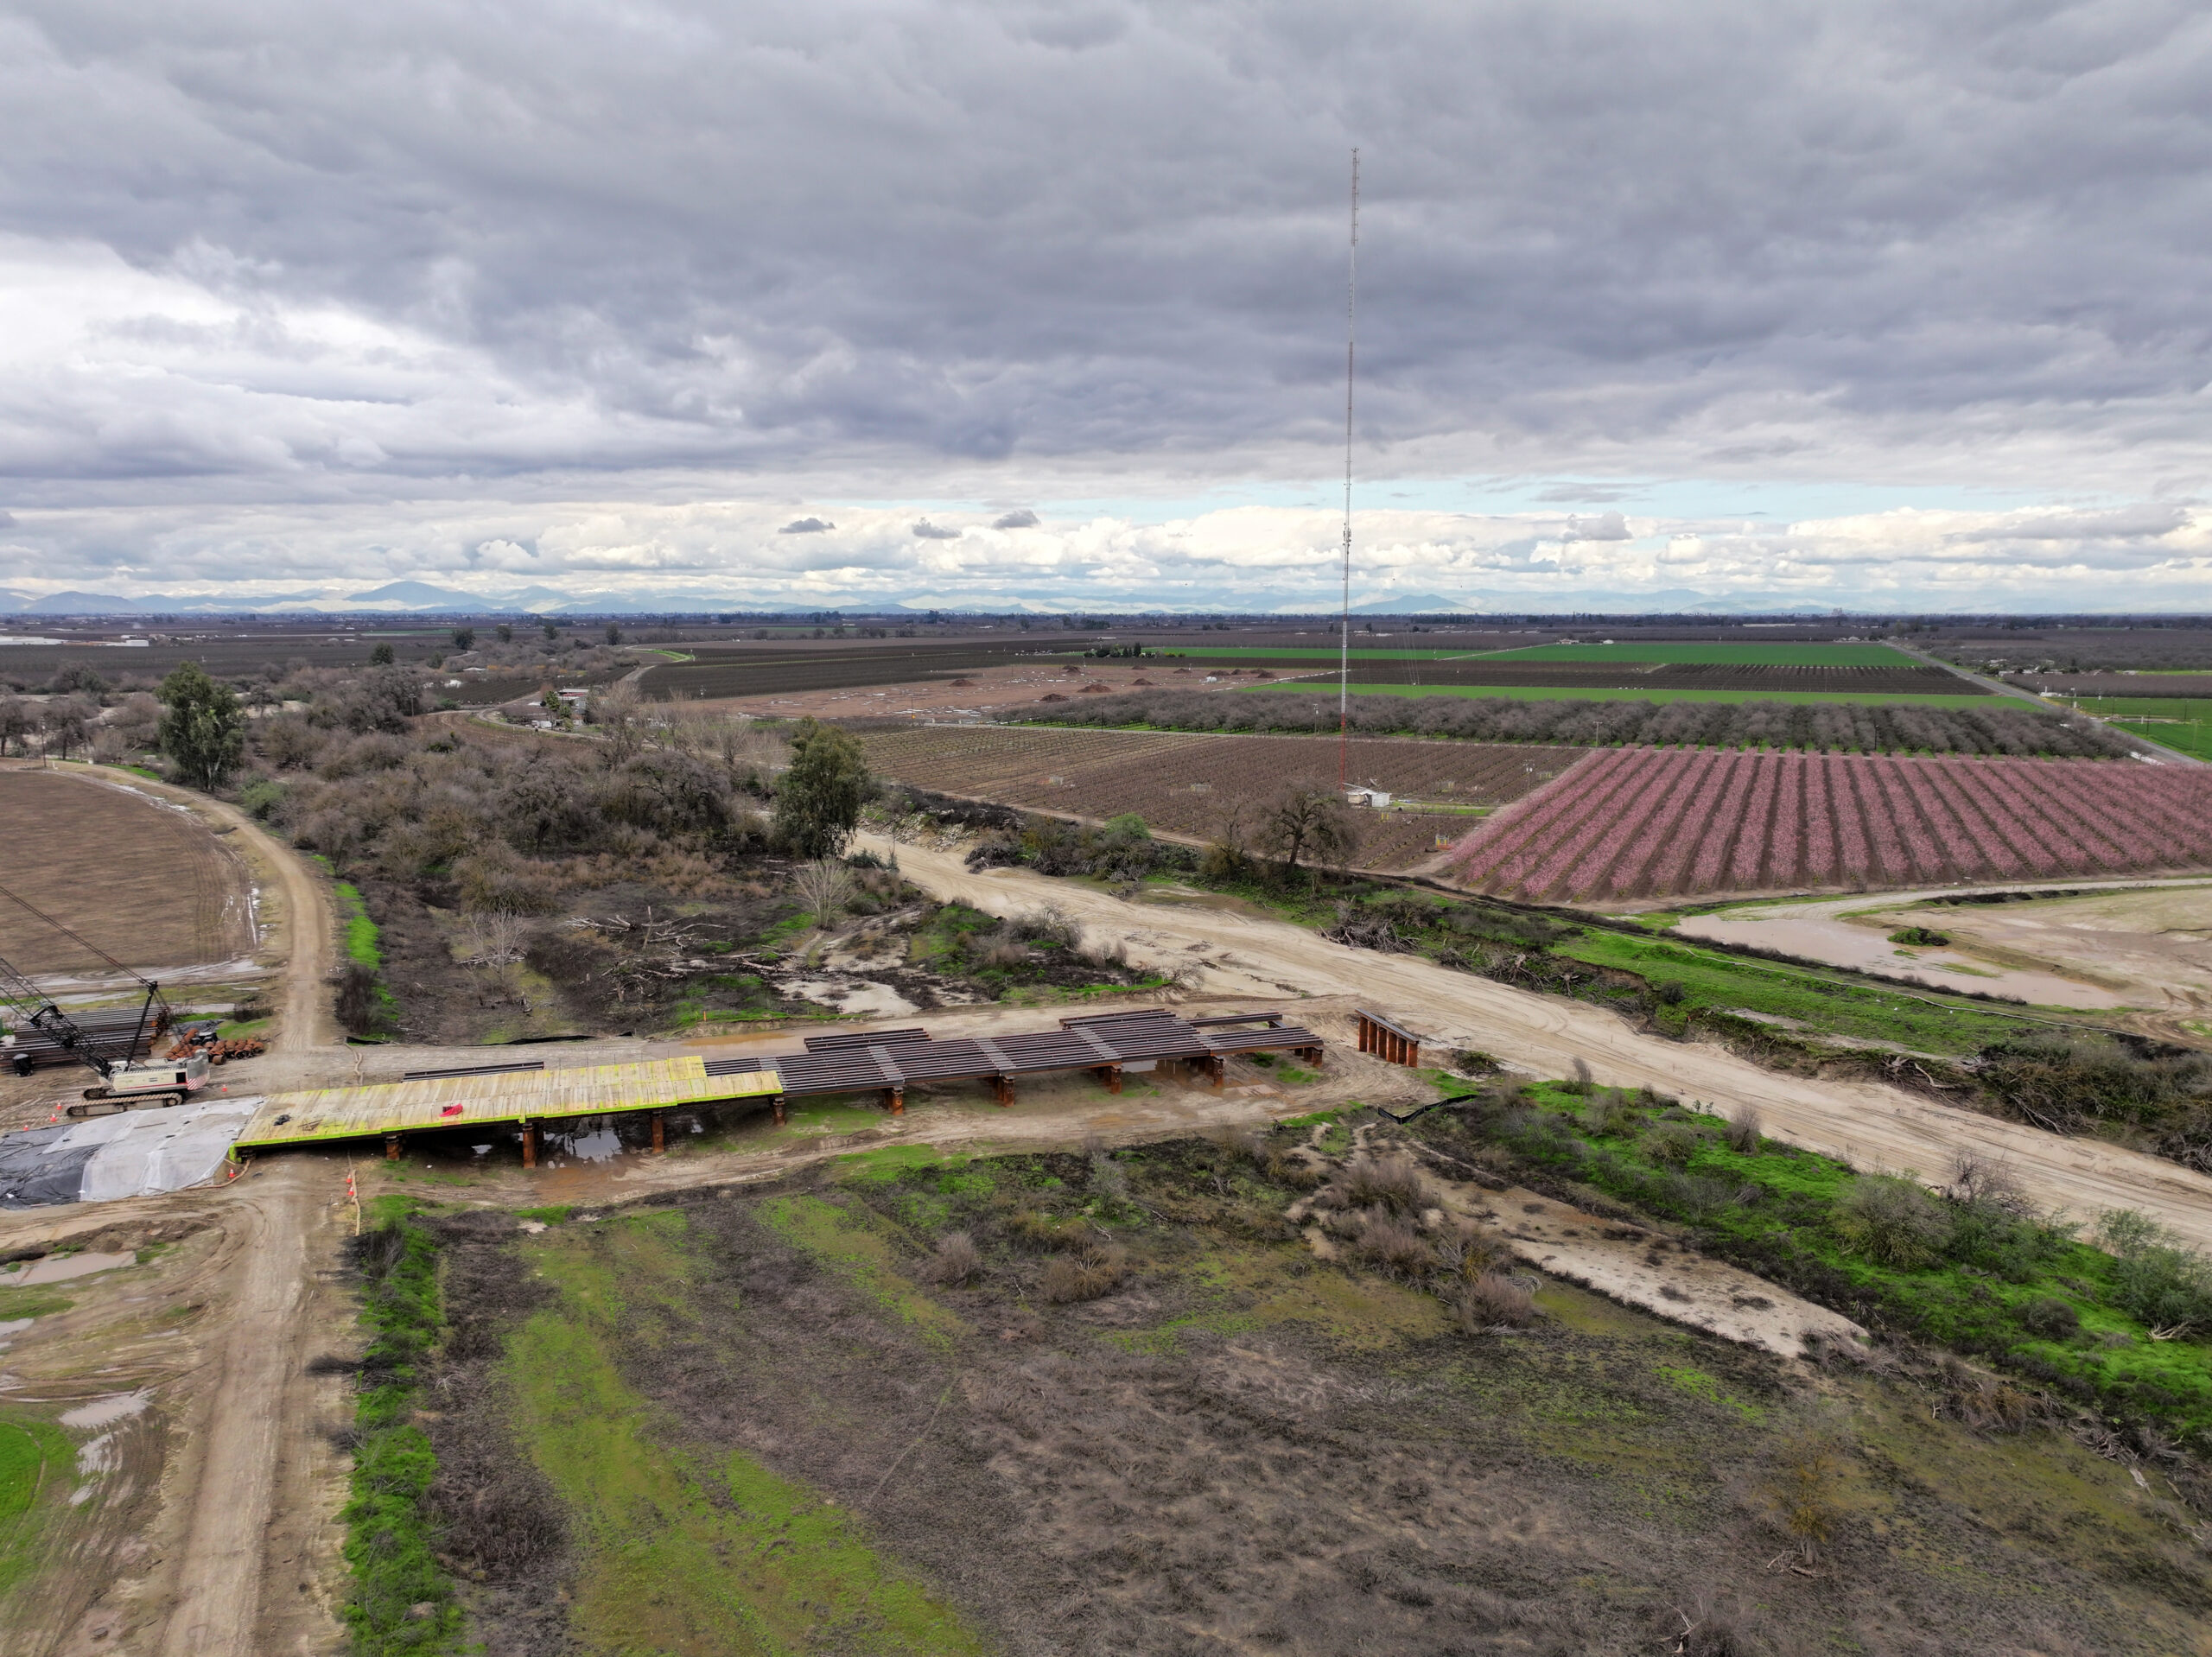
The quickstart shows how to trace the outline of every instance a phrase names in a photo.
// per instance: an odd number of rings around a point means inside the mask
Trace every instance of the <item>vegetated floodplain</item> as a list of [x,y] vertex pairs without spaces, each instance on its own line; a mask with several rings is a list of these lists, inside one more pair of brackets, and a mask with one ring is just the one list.
[[[1433,1188],[1387,1145],[1354,1167],[1341,1124],[1313,1151],[1303,1129],[1077,1156],[923,1161],[899,1152],[856,1158],[771,1190],[710,1189],[568,1218],[532,1236],[490,1211],[434,1220],[448,1255],[436,1494],[458,1559],[471,1642],[613,1652],[1128,1653],[1662,1649],[1682,1634],[1671,1606],[1746,1650],[1794,1639],[1882,1650],[1900,1641],[2153,1652],[2190,1646],[2207,1602],[2175,1501],[2145,1501],[2126,1472],[2044,1426],[2038,1406],[1970,1428],[1967,1405],[2027,1397],[1980,1372],[1881,1360],[1812,1380],[1772,1359],[1624,1309],[1515,1265],[1483,1224],[1422,1220]],[[1338,1258],[1318,1258],[1291,1214],[1310,1211]],[[1514,1153],[1489,1138],[1463,1147],[1491,1162]],[[1812,1562],[1803,1572],[1763,1569],[1778,1553]]]
[[1593,927],[1554,947],[1560,955],[1611,970],[1633,972],[1649,982],[1678,987],[1655,1010],[1659,1026],[1685,1034],[1697,1013],[1751,1014],[1817,1034],[1881,1042],[1920,1053],[1967,1056],[2035,1028],[1996,1007],[1929,991],[1891,990],[1878,985],[1704,949],[1670,939],[1646,939]]
[[[1510,1086],[1418,1131],[1443,1144],[1494,1143],[1524,1162],[1694,1228],[1700,1247],[1864,1322],[1993,1362],[2050,1394],[2044,1407],[2089,1405],[2117,1420],[2142,1422],[2204,1450],[2212,1438],[2212,1268],[2137,1216],[2107,1216],[2098,1233],[2105,1249],[2077,1240],[2078,1222],[2052,1222],[2029,1210],[1992,1168],[1949,1170],[1948,1197],[1933,1196],[1915,1178],[1854,1173],[1847,1165],[1646,1097],[1597,1088]],[[1990,1407],[2027,1419],[2031,1401],[1991,1397]]]

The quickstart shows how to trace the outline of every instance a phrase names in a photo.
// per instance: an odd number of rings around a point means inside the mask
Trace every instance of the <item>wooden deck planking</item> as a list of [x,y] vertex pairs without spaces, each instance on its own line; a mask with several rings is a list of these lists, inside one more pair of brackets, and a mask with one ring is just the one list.
[[276,1148],[312,1142],[674,1108],[683,1105],[776,1095],[781,1089],[780,1075],[772,1068],[744,1074],[710,1076],[696,1056],[672,1059],[296,1091],[268,1095],[235,1142],[238,1150]]

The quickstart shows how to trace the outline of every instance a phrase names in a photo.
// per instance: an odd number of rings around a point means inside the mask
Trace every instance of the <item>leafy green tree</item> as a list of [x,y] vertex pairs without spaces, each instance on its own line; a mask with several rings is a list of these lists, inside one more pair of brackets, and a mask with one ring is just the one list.
[[213,680],[197,663],[186,662],[165,678],[157,694],[165,708],[159,723],[158,740],[162,750],[175,761],[187,779],[205,789],[213,789],[243,755],[245,717],[232,689]]
[[541,622],[541,628],[543,637],[549,643],[556,640],[558,634],[558,631],[555,623],[550,620]]
[[395,662],[394,647],[388,642],[378,643],[372,649],[370,659],[371,664],[379,666],[392,665]]
[[511,643],[513,638],[513,629],[511,624],[500,623],[496,629],[496,634],[499,642],[503,644]]
[[615,645],[620,644],[621,640],[620,630],[616,624],[610,622],[605,627],[605,641],[609,645]]
[[453,630],[451,635],[454,644],[457,651],[465,652],[473,650],[475,639],[475,632],[473,627],[464,625]]
[[874,788],[860,744],[842,728],[804,720],[791,740],[792,762],[777,784],[773,828],[779,844],[794,854],[812,860],[840,856]]

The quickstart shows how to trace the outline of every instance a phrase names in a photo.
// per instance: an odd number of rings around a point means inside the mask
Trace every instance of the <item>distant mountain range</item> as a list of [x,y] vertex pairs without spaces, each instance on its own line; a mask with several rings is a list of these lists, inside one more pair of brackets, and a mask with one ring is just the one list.
[[[1172,606],[1140,594],[1077,604],[1052,595],[911,594],[804,604],[766,602],[734,594],[648,592],[571,594],[542,585],[482,594],[416,580],[398,580],[360,592],[332,587],[241,599],[216,592],[125,595],[71,590],[41,596],[0,588],[0,615],[92,617],[270,615],[286,613],[419,615],[566,614],[570,616],[727,613],[805,615],[826,610],[868,614],[898,610],[1057,615],[1161,610],[1218,613],[1328,614],[1334,606],[1249,607],[1232,595],[1188,595]],[[1840,606],[1794,594],[1759,593],[1713,596],[1689,588],[1649,593],[1483,593],[1454,599],[1433,593],[1390,594],[1363,599],[1351,607],[1354,615],[1605,614],[1825,615]],[[2021,607],[2021,614],[2049,611],[2045,606]]]

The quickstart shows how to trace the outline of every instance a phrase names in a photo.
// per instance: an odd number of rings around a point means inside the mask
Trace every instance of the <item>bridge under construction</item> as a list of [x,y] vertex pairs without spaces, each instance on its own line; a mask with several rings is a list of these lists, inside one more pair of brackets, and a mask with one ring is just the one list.
[[754,1105],[771,1109],[780,1124],[789,1100],[874,1093],[892,1114],[903,1114],[910,1084],[973,1082],[989,1085],[998,1105],[1012,1106],[1019,1077],[1088,1070],[1118,1094],[1125,1075],[1173,1066],[1222,1086],[1229,1057],[1244,1053],[1287,1052],[1319,1066],[1325,1056],[1323,1038],[1269,1011],[1182,1019],[1164,1007],[1063,1018],[1053,1030],[939,1041],[920,1026],[809,1036],[803,1052],[770,1057],[703,1060],[696,1056],[550,1070],[537,1061],[411,1074],[402,1081],[280,1093],[264,1098],[234,1142],[236,1152],[270,1152],[316,1145],[381,1140],[387,1156],[397,1158],[406,1135],[494,1127],[520,1129],[524,1165],[537,1165],[539,1129],[588,1118],[645,1114],[651,1119],[653,1149],[664,1149],[665,1112],[702,1106]]

